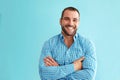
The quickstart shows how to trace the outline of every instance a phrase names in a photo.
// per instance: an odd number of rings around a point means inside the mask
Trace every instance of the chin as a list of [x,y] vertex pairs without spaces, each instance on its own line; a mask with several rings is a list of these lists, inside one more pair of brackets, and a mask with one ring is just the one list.
[[75,34],[76,33],[69,34],[70,33],[66,34],[69,36],[74,36]]

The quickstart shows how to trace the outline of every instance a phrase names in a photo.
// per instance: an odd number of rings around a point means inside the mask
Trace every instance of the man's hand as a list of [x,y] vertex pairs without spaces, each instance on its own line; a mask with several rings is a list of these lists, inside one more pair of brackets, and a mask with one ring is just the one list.
[[44,58],[44,62],[46,66],[60,66],[58,64],[52,57],[48,56],[49,57]]
[[77,72],[77,70],[81,70],[82,68],[82,61],[86,58],[82,57],[78,59],[73,62],[74,66],[74,68]]

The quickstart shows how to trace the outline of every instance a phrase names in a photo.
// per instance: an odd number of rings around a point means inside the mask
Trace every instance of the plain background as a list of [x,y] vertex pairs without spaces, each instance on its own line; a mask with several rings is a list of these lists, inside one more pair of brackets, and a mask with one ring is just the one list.
[[71,6],[75,7],[79,9],[81,14],[80,20],[80,24],[78,32],[79,33],[85,36],[94,42],[96,49],[98,65],[96,77],[96,80],[120,80],[120,1],[118,0],[0,0],[0,80],[40,80],[39,75],[38,69],[39,59],[40,54],[43,43],[48,39],[53,36],[60,33],[61,29],[59,24],[59,20],[61,15],[62,10],[66,7]]

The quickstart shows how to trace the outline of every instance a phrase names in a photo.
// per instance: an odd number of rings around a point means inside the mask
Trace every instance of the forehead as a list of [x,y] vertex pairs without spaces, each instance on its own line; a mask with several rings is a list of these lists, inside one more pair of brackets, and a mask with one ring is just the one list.
[[63,16],[64,17],[75,18],[79,18],[79,15],[77,11],[67,10],[65,10]]

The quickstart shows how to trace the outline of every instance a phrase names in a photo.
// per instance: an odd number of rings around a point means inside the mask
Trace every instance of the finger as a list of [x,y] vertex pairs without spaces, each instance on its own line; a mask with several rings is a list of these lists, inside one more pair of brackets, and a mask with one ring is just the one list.
[[50,66],[50,63],[45,59],[44,58],[44,63],[46,66]]
[[56,63],[56,62],[53,58],[48,56],[47,58],[50,60],[52,61],[50,62]]
[[53,66],[58,66],[58,64],[52,57],[48,56],[47,58],[52,62]]
[[54,64],[47,60],[44,60],[45,65],[49,66],[53,66]]
[[79,59],[81,61],[82,61],[86,58],[84,56]]
[[48,60],[52,60],[50,61],[56,64],[58,63],[51,57],[48,57],[50,59]]
[[49,66],[53,66],[54,64],[50,59],[46,57],[44,60],[45,63],[49,64]]
[[46,66],[51,66],[51,64],[50,63],[46,61],[47,62],[44,62]]

